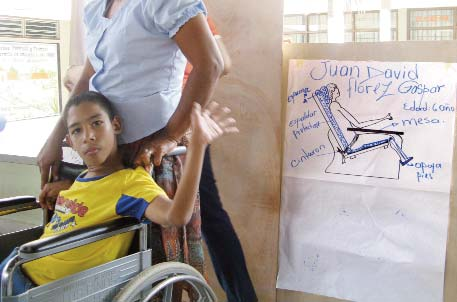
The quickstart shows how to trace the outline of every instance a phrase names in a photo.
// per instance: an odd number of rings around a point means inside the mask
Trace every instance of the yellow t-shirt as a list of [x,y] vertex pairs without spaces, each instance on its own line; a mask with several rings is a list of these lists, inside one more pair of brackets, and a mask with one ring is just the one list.
[[[46,226],[42,238],[71,231],[79,228],[91,226],[110,221],[123,216],[130,216],[141,219],[149,203],[154,200],[157,196],[166,194],[142,167],[134,169],[123,169],[107,176],[88,178],[78,177],[70,189],[60,192],[55,208],[55,212],[51,220]],[[24,264],[22,268],[35,284],[41,285],[110,261],[126,255],[133,237],[133,233],[129,232],[56,254],[52,255]]]

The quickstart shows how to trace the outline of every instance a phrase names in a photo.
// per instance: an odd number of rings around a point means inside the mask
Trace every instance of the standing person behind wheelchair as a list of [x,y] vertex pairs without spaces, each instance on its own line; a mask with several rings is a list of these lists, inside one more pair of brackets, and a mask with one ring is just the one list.
[[[72,96],[90,89],[101,92],[109,98],[122,118],[126,129],[120,139],[129,164],[149,166],[152,154],[156,166],[160,164],[163,155],[174,148],[189,127],[192,102],[196,101],[205,107],[210,98],[223,68],[223,61],[205,19],[206,9],[201,0],[134,0],[94,0],[85,8],[85,21],[88,33],[86,43],[88,47],[88,55],[80,78],[76,84]],[[64,125],[60,121],[37,157],[42,177],[42,187],[47,183],[50,173],[56,178],[60,160],[62,156],[60,147],[64,134]],[[181,87],[186,59],[194,65],[186,86],[181,95]],[[229,297],[230,301],[257,301],[253,289],[250,297]],[[191,245],[189,249],[190,257],[201,255],[201,246]],[[199,221],[190,224],[192,228],[199,229]],[[214,246],[220,243],[208,242]],[[227,227],[234,232],[231,224]],[[211,258],[221,258],[220,254]],[[222,285],[227,291],[227,283]],[[234,268],[240,264],[233,263]],[[216,205],[215,209],[223,207]],[[194,218],[199,216],[197,211]]]

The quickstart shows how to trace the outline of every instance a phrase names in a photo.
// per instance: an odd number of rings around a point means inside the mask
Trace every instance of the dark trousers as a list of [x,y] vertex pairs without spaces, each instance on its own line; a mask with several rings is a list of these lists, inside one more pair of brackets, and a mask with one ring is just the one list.
[[247,270],[244,256],[241,245],[229,217],[227,213],[223,208],[219,195],[214,176],[211,164],[209,146],[206,150],[204,160],[200,184],[199,188],[200,192],[202,231],[218,280],[225,292],[229,302],[251,302],[258,301],[249,275]]

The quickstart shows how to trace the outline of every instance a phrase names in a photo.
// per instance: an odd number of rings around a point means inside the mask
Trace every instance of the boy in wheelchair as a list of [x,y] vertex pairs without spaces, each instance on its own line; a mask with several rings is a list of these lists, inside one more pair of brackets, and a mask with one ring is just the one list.
[[[191,114],[192,134],[187,153],[187,161],[181,181],[173,200],[169,199],[163,190],[157,185],[144,168],[126,169],[123,164],[121,154],[118,149],[116,135],[122,131],[120,118],[115,115],[110,103],[103,95],[93,92],[86,92],[69,100],[64,110],[63,115],[68,131],[67,140],[85,162],[87,170],[80,175],[68,190],[61,191],[56,201],[54,215],[45,228],[42,238],[109,221],[124,216],[134,217],[139,220],[146,219],[165,226],[173,225],[180,226],[186,224],[191,216],[198,188],[204,152],[207,145],[225,133],[238,132],[234,119],[227,116],[229,110],[212,103],[207,110],[202,110],[199,104],[195,103]],[[110,261],[126,255],[133,237],[133,233],[129,232],[23,264],[22,269],[16,270],[13,276],[13,294],[20,294],[35,285],[41,285]],[[0,272],[11,257],[16,256],[16,250],[0,264]],[[66,183],[62,181],[50,185],[58,188],[65,187]]]

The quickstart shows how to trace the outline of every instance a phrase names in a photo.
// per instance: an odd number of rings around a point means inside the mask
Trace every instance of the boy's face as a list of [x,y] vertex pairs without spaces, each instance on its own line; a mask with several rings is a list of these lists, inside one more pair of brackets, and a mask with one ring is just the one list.
[[111,121],[107,113],[98,104],[91,102],[83,102],[76,106],[73,106],[69,109],[66,124],[67,122],[68,133],[67,137],[71,146],[81,157],[88,167],[104,165],[108,159],[116,155],[117,149],[117,143],[116,134],[121,133],[121,127],[117,116]]

